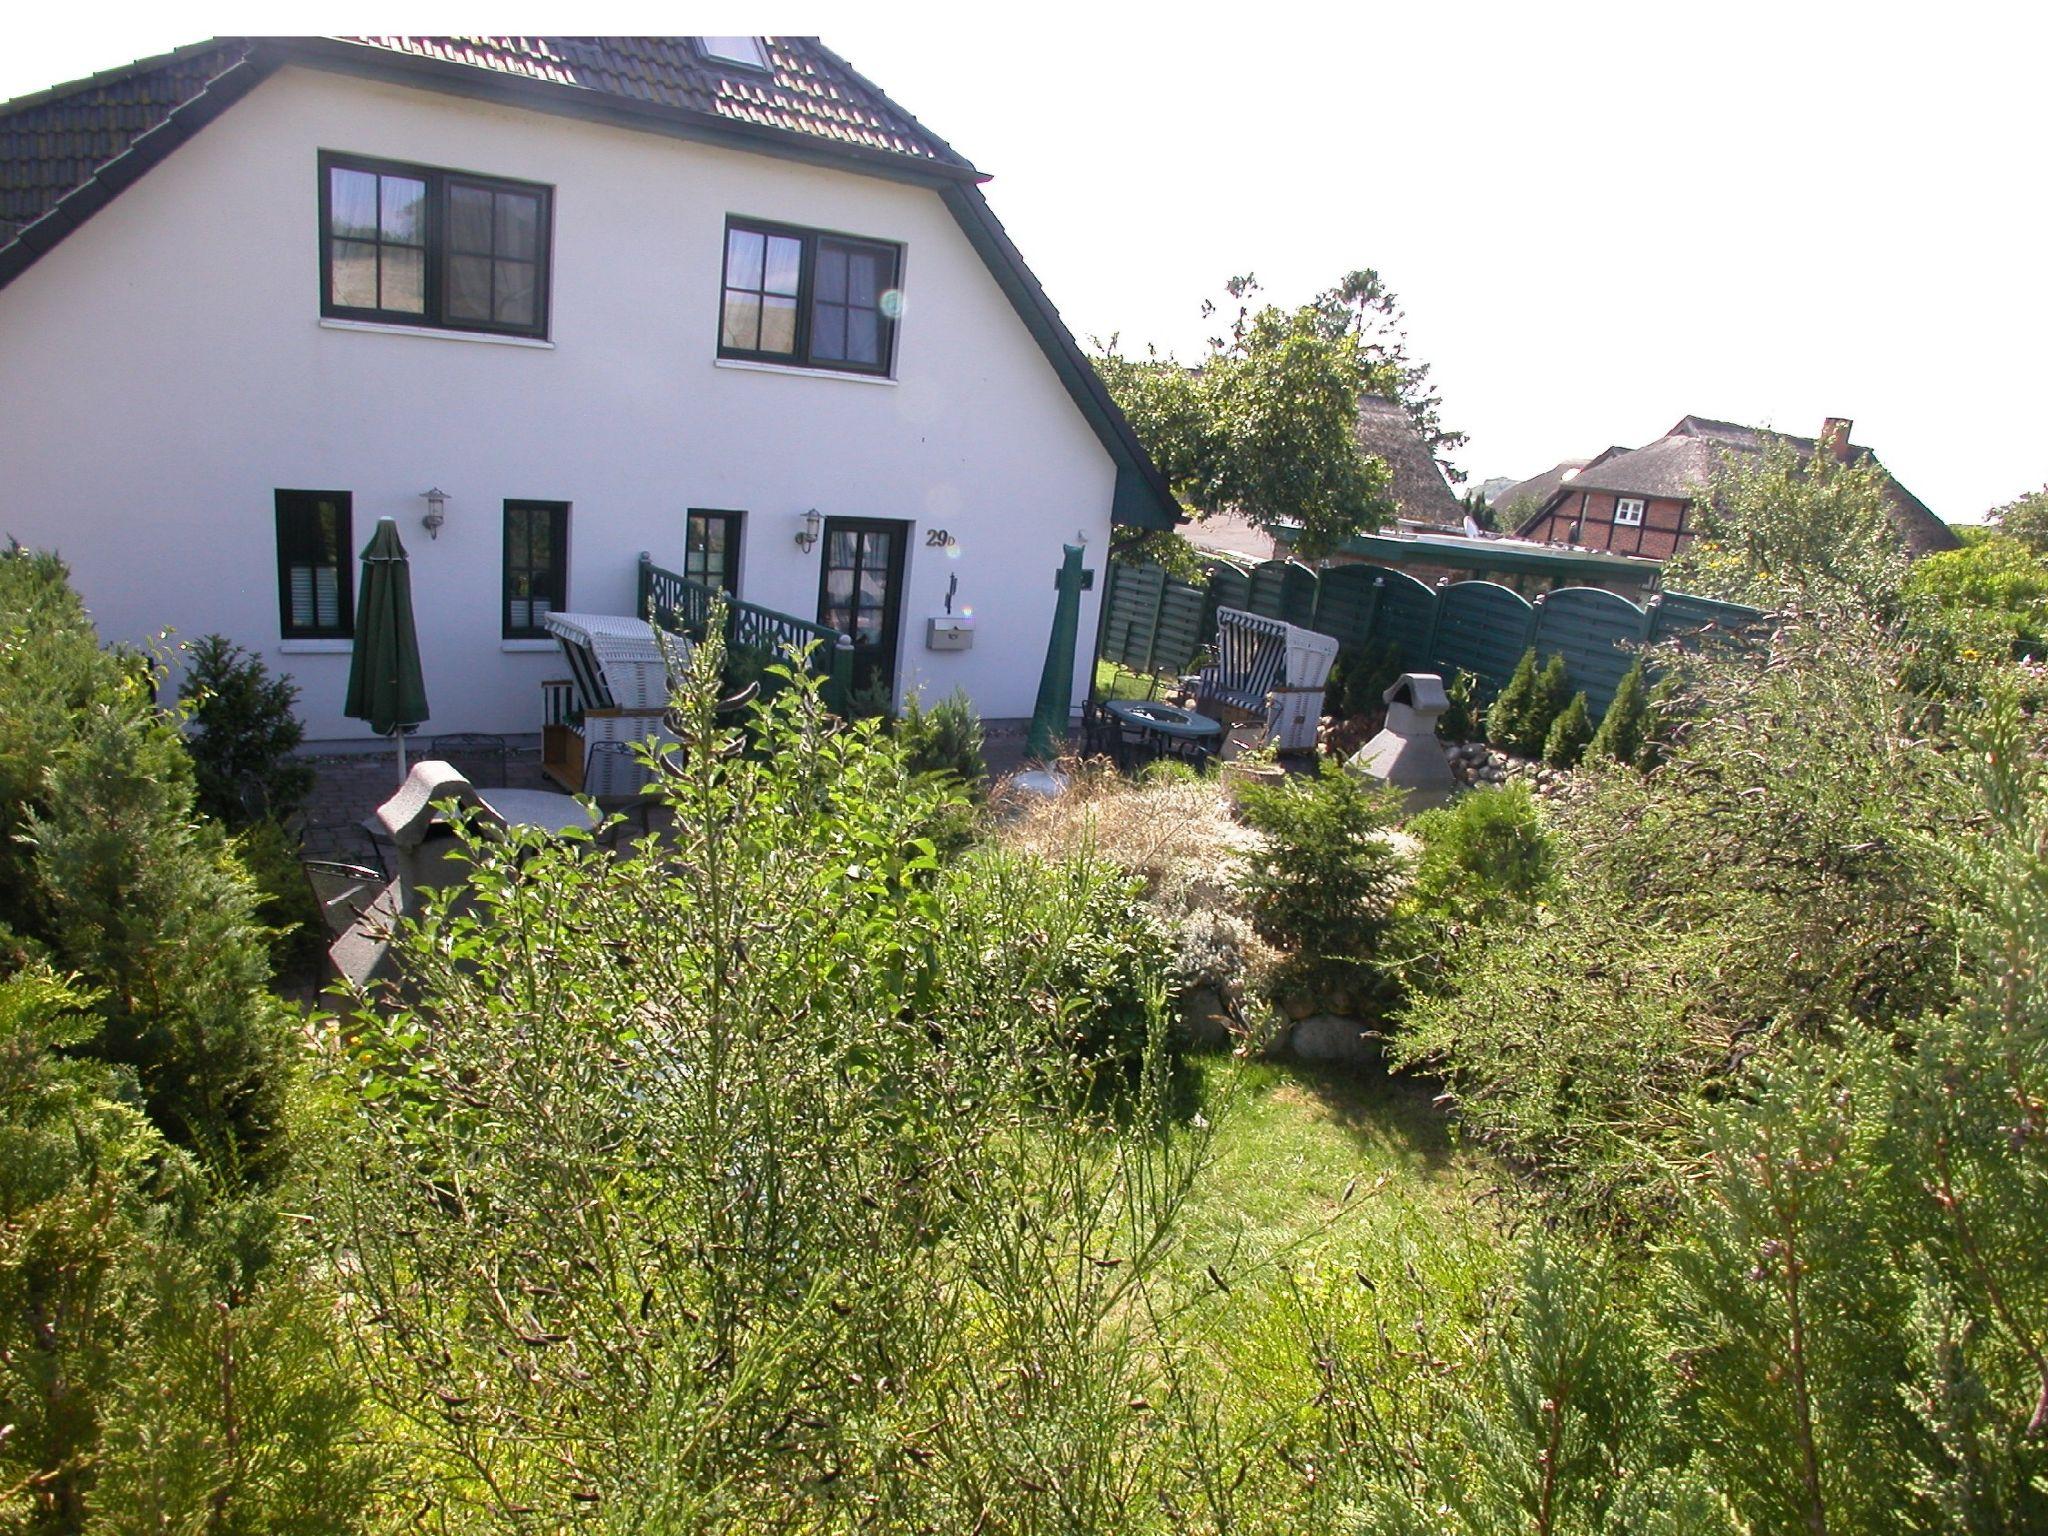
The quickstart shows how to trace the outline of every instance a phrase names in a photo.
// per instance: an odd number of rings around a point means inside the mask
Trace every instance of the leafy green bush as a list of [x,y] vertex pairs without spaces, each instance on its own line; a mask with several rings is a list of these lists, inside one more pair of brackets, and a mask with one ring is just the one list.
[[1559,856],[1528,786],[1515,783],[1498,788],[1476,788],[1447,805],[1415,816],[1406,828],[1421,846],[1405,896],[1404,907],[1459,924],[1514,918],[1556,893]]
[[1642,762],[1649,729],[1650,696],[1643,657],[1639,655],[1622,679],[1587,749],[1593,759],[1633,766]]
[[1398,678],[1402,670],[1399,651],[1390,644],[1377,642],[1360,647],[1348,647],[1341,650],[1332,667],[1325,689],[1325,714],[1341,718],[1372,714],[1384,708],[1383,694]]
[[324,916],[303,871],[301,850],[290,834],[274,819],[254,821],[236,836],[234,848],[257,891],[256,919],[268,930],[268,946],[273,970],[281,980],[300,985],[317,984],[327,938]]
[[1276,987],[1322,993],[1343,992],[1356,1007],[1383,996],[1388,986],[1383,946],[1405,861],[1387,835],[1402,813],[1400,793],[1368,781],[1326,758],[1315,777],[1294,775],[1273,786],[1244,785],[1237,796],[1241,816],[1262,838],[1245,856],[1244,890],[1257,931],[1287,954],[1275,977]]
[[303,739],[303,725],[294,713],[299,691],[292,679],[272,676],[261,660],[219,635],[206,635],[187,646],[186,673],[179,692],[194,730],[188,736],[200,808],[233,828],[264,817],[282,820],[297,810],[313,786],[313,769],[293,754]]
[[1584,690],[1573,695],[1569,704],[1554,720],[1546,737],[1543,750],[1543,761],[1549,766],[1563,768],[1575,767],[1583,757],[1594,735],[1594,730]]
[[1783,1040],[1835,1029],[1844,1018],[1909,1033],[1926,1011],[1947,1006],[1956,982],[1956,926],[1968,900],[1947,842],[1972,816],[1964,769],[1970,749],[1932,730],[1927,712],[1899,691],[1904,658],[1881,634],[1838,618],[1783,628],[1769,664],[1742,656],[1676,658],[1687,679],[1688,709],[1664,770],[1650,776],[1594,775],[1584,794],[1551,810],[1570,907],[1482,925],[1447,954],[1444,984],[1412,1003],[1393,1049],[1406,1060],[1447,1073],[1466,1124],[1528,1168],[1555,1175],[1540,1186],[1562,1200],[1636,1209],[1669,1174],[1661,1157],[1684,1135],[1699,1104],[1740,1081],[1745,1064]]
[[475,841],[468,901],[436,903],[396,937],[395,960],[416,1002],[403,1011],[356,1010],[334,1050],[330,1085],[352,1116],[320,1202],[366,1377],[450,1527],[775,1530],[855,1528],[1121,1531],[1155,1525],[1171,1473],[1157,1447],[1163,1312],[1151,1303],[1170,1229],[1209,1142],[1199,1127],[1171,1131],[1160,954],[1132,910],[1129,884],[1077,858],[1055,864],[992,853],[943,867],[914,838],[945,785],[908,771],[901,746],[873,723],[837,728],[807,678],[758,712],[766,753],[738,754],[713,712],[715,647],[705,647],[684,708],[693,749],[666,783],[674,840],[608,853],[582,838]]
[[1484,707],[1481,702],[1479,678],[1469,671],[1461,668],[1455,670],[1446,681],[1445,688],[1448,705],[1438,724],[1438,733],[1447,742],[1466,742],[1483,738]]

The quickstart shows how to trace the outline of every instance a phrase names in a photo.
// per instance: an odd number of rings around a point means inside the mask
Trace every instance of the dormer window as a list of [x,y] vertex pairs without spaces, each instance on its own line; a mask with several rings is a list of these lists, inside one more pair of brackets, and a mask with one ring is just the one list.
[[764,70],[769,69],[769,61],[761,38],[750,36],[725,36],[721,37],[701,37],[696,40],[700,50],[706,58],[753,69]]

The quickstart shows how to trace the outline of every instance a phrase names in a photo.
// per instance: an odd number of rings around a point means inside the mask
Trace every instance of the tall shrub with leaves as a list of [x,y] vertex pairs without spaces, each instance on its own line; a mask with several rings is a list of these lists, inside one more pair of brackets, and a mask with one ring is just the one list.
[[1585,754],[1594,734],[1586,693],[1581,691],[1573,695],[1569,703],[1553,722],[1546,736],[1543,751],[1543,761],[1549,766],[1561,768],[1576,767]]
[[1774,610],[1785,606],[1845,608],[1869,615],[1894,615],[1909,566],[1902,541],[1888,514],[1890,488],[1884,471],[1869,455],[1845,464],[1824,451],[1803,457],[1786,438],[1774,438],[1761,456],[1728,455],[1700,504],[1695,538],[1666,565],[1665,580],[1674,589]]
[[1961,741],[1899,682],[1907,660],[1881,631],[1840,617],[1784,627],[1769,661],[1732,652],[1672,659],[1687,691],[1685,721],[1656,775],[1593,775],[1585,794],[1550,809],[1571,910],[1485,926],[1449,953],[1446,985],[1412,1004],[1393,1050],[1447,1073],[1468,1127],[1546,1178],[1542,1187],[1564,1201],[1631,1205],[1671,1177],[1666,1159],[1685,1138],[1700,1099],[1739,1085],[1748,1064],[1790,1038],[1828,1033],[1849,1019],[1910,1036],[1924,1012],[1951,1004],[1957,980],[1957,920],[1974,898],[1946,847],[1976,817]]
[[917,833],[954,788],[909,771],[900,745],[873,722],[837,727],[807,676],[755,711],[752,754],[716,719],[716,641],[698,648],[664,794],[675,818],[671,840],[608,854],[583,839],[474,841],[467,899],[433,904],[394,944],[409,1005],[356,1011],[334,1048],[331,1080],[353,1118],[323,1209],[368,1377],[451,1524],[614,1530],[1138,1529],[1154,1517],[1165,1452],[1149,1428],[1161,1344],[1144,1298],[1207,1138],[1170,1136],[1159,947],[1133,921],[1127,882],[1081,859],[1057,866],[997,855],[943,868]]

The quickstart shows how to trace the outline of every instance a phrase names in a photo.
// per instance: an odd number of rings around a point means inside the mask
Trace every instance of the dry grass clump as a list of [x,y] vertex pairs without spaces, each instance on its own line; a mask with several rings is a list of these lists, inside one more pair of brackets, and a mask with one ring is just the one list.
[[1226,795],[1215,780],[1170,775],[1135,782],[1093,763],[1070,769],[1062,765],[1071,787],[1055,799],[1019,796],[1010,804],[996,834],[1001,845],[1046,859],[1057,860],[1084,850],[1145,881],[1147,897],[1159,903],[1193,887],[1204,905],[1216,905],[1224,892],[1234,891],[1233,855],[1255,844],[1257,835],[1233,818]]
[[1085,852],[1143,881],[1144,896],[1156,910],[1173,948],[1172,974],[1178,994],[1209,986],[1234,1006],[1251,981],[1278,957],[1254,932],[1239,884],[1242,872],[1239,855],[1257,843],[1259,835],[1232,817],[1228,792],[1214,779],[1171,774],[1133,782],[1098,764],[1061,765],[1070,789],[1055,799],[1020,796],[1001,806],[996,839],[1005,847],[1052,861]]

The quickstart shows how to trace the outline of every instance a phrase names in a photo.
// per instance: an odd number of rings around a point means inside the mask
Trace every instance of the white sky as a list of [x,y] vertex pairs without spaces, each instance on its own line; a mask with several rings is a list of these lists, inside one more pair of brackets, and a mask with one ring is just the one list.
[[221,8],[169,2],[92,16],[43,5],[15,18],[0,66],[0,100],[210,34],[256,32],[668,31],[684,25],[816,32],[993,177],[990,199],[1076,333],[1194,352],[1209,330],[1197,308],[1233,272],[1254,271],[1274,299],[1300,300],[1352,267],[1375,265],[1405,300],[1415,353],[1434,364],[1447,423],[1472,435],[1460,464],[1475,478],[1530,475],[1561,458],[1654,439],[1687,411],[1809,434],[1834,413],[1942,516],[1963,521],[2048,480],[2048,121],[2040,107],[2048,24],[2045,6],[1443,4],[1219,7],[713,6],[700,14],[644,5],[407,7],[380,14],[316,7]]

